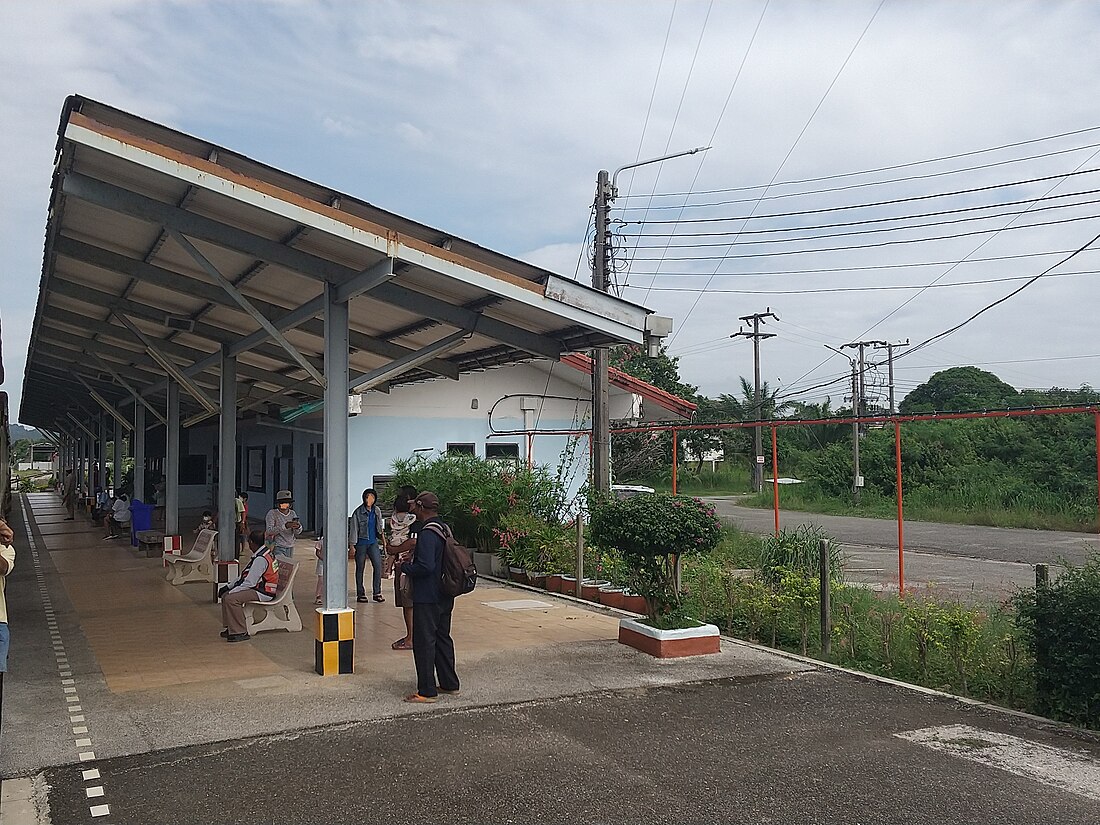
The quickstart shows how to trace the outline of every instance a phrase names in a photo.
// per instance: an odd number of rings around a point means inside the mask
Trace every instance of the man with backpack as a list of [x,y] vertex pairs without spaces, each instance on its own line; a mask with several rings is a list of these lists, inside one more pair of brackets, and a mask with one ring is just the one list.
[[444,591],[444,558],[451,532],[439,517],[439,499],[433,492],[421,492],[410,504],[410,510],[417,518],[417,537],[414,561],[403,563],[402,570],[411,580],[413,611],[413,650],[417,676],[417,692],[404,698],[407,703],[435,703],[440,692],[451,694],[458,693],[460,684],[456,671],[454,645],[450,633],[454,596]]

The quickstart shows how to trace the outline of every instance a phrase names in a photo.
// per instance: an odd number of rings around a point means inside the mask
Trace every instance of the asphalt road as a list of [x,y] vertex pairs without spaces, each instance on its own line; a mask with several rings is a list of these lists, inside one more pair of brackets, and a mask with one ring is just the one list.
[[[237,740],[99,761],[111,823],[354,823],[473,822],[496,823],[589,822],[920,823],[1049,823],[1093,825],[1100,820],[1100,783],[1090,784],[1100,770],[1100,743],[1004,715],[835,672],[814,672],[633,689],[491,707],[448,710],[444,702],[417,714],[254,740]],[[50,814],[54,822],[88,821],[88,805],[78,765],[48,770]],[[962,756],[900,738],[907,732],[958,724],[969,726]],[[977,761],[999,733],[1014,736],[1022,755],[1003,769]],[[1026,776],[1033,745],[1066,750],[1064,775],[1038,764],[1045,780]],[[263,696],[256,696],[257,719],[262,718]]]
[[[1091,554],[1100,550],[1100,537],[1096,534],[904,521],[905,549],[928,553],[1029,564],[1056,563],[1062,559],[1081,565]],[[798,511],[780,510],[780,526],[793,526],[806,523],[818,525],[843,544],[883,548],[897,548],[897,524],[892,520],[817,514]],[[750,532],[766,534],[774,531],[774,511],[740,506],[732,496],[705,499],[715,505],[717,514],[724,520]]]

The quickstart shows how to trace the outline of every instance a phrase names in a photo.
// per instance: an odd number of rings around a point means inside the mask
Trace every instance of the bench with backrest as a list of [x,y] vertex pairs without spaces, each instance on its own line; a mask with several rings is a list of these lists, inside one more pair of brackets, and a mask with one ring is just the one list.
[[[275,598],[271,601],[263,601],[247,602],[243,605],[246,618],[246,629],[249,634],[254,634],[262,631],[283,629],[289,632],[301,631],[303,627],[301,618],[293,601],[293,583],[298,567],[297,563],[277,557],[279,568],[279,579]],[[256,621],[257,613],[262,614],[262,620]]]
[[214,530],[205,529],[200,531],[191,550],[185,555],[176,555],[162,551],[163,558],[168,567],[167,580],[175,586],[190,582],[214,582],[214,573],[211,552],[218,533]]

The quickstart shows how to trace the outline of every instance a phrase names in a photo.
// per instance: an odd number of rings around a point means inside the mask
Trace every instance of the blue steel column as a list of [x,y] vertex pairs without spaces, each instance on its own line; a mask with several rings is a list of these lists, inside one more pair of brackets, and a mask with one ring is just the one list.
[[236,558],[235,479],[236,435],[236,358],[229,354],[228,346],[223,344],[221,354],[219,460],[218,513],[218,560],[231,561]]
[[145,500],[145,445],[146,423],[146,410],[143,404],[135,402],[133,440],[133,478],[134,492],[133,497],[147,504]]
[[347,607],[348,485],[348,458],[347,454],[349,353],[348,304],[337,300],[334,286],[326,282],[324,326],[324,473],[325,493],[324,516],[324,553],[325,585],[324,608],[319,609],[315,647],[315,671],[322,676],[352,673],[354,666],[354,611]]
[[166,438],[165,483],[165,533],[169,536],[179,535],[179,491],[178,487],[179,467],[179,436],[180,424],[179,385],[173,380],[169,379],[167,390],[167,414],[168,422]]

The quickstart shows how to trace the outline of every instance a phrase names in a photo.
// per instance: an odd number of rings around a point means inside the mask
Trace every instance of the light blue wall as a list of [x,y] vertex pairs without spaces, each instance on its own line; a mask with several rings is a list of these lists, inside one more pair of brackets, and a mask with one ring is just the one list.
[[[458,418],[411,418],[400,416],[359,415],[349,420],[349,503],[358,503],[363,489],[372,486],[374,476],[391,474],[394,461],[412,456],[416,449],[431,449],[419,455],[437,456],[445,452],[448,443],[474,443],[477,457],[484,458],[486,444],[514,443],[518,445],[521,462],[526,460],[526,439],[522,435],[490,438],[484,419]],[[562,453],[571,442],[568,436],[547,435],[534,437],[534,464],[547,466],[551,474],[555,473]],[[574,498],[588,474],[587,440],[574,441],[574,454],[578,460],[572,465],[576,474],[566,479],[569,484],[568,500]],[[571,420],[545,420],[540,421],[540,429],[565,429],[574,425]],[[521,428],[522,422],[518,420],[499,419],[496,424],[499,429]]]

